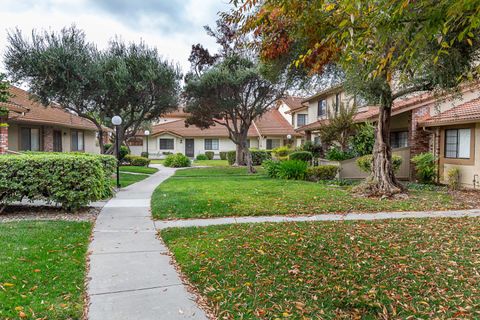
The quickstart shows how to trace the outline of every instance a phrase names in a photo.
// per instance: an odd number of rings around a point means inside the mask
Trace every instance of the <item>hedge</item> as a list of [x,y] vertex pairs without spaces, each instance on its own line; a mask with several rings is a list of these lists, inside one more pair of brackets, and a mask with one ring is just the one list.
[[86,205],[91,202],[101,200],[112,193],[110,179],[117,160],[110,156],[106,156],[82,154],[67,154],[53,153],[48,154],[8,155],[0,157],[0,202],[4,205],[25,199],[30,201],[43,200],[51,204],[59,204],[66,210],[74,210]]
[[[367,173],[371,173],[371,166],[373,162],[373,155],[364,155],[366,156],[359,157],[356,161],[356,163],[360,170]],[[392,164],[394,171],[394,172],[398,172],[402,163],[402,159],[400,156],[396,155],[392,155]]]
[[164,162],[164,166],[169,167],[188,167],[192,164],[191,163],[190,159],[184,155],[180,153],[176,153],[178,154],[171,154],[167,156]]
[[132,166],[145,166],[143,167],[149,166],[149,165],[151,161],[150,159],[144,157],[132,155],[126,155],[124,158],[124,162]]
[[199,154],[196,156],[196,160],[208,160],[208,157],[204,154]]
[[[272,159],[271,158],[271,154],[264,150],[251,149],[250,151],[252,158],[252,164],[255,166],[263,165],[261,164],[266,160]],[[229,165],[233,165],[235,163],[236,155],[236,151],[231,151],[227,152],[227,158]]]
[[222,160],[227,160],[227,152],[219,152],[220,158]]
[[316,182],[322,180],[334,180],[339,170],[339,167],[334,165],[321,165],[319,166],[311,167],[307,168],[306,174],[307,180]]
[[290,154],[289,155],[289,160],[298,160],[308,162],[312,160],[313,159],[313,155],[311,152],[307,151],[297,151]]
[[214,155],[215,155],[213,151],[206,151],[205,154],[207,156],[208,160],[212,160],[214,159]]

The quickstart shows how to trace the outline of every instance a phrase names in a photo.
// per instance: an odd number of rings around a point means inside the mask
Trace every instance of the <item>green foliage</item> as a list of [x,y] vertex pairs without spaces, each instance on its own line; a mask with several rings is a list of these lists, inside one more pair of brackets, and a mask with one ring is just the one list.
[[[5,74],[1,73],[0,74],[0,102],[8,102],[10,97],[9,87],[10,87],[9,83],[5,80],[6,78]],[[0,107],[0,116],[3,116],[8,115],[8,109],[5,107]]]
[[187,157],[181,153],[176,153],[178,154],[172,154],[167,156],[163,164],[167,167],[172,167],[176,168],[183,167],[187,167],[191,166],[191,160]]
[[209,158],[204,154],[199,154],[196,156],[196,160],[208,160]]
[[[123,161],[126,155],[130,154],[130,152],[127,146],[121,145],[120,148],[119,157],[120,162],[124,162]],[[112,146],[111,142],[106,144],[104,144],[105,151],[111,148]]]
[[281,162],[280,161],[272,160],[267,160],[263,162],[262,166],[265,170],[266,175],[271,178],[278,178],[280,167]]
[[308,162],[312,160],[313,156],[311,152],[307,151],[297,151],[289,154],[289,160],[298,160]]
[[149,158],[149,153],[145,151],[140,153],[142,154],[140,156],[145,158]]
[[132,166],[136,166],[147,167],[150,163],[151,160],[147,158],[139,156],[131,155],[126,155],[124,159],[124,162]]
[[227,158],[229,165],[233,165],[235,163],[236,157],[236,151],[228,151],[227,154]]
[[281,146],[272,150],[272,154],[276,157],[288,157],[288,156],[293,150],[288,146]]
[[422,153],[412,158],[411,161],[415,166],[415,170],[418,181],[422,183],[435,183],[437,175],[437,168],[435,156],[431,153],[427,152],[428,153]]
[[334,165],[321,165],[319,166],[311,167],[307,168],[306,174],[307,180],[311,181],[330,180],[334,180],[339,170],[339,167]]
[[[260,166],[266,160],[271,159],[271,155],[268,151],[255,149],[250,149],[250,151],[252,158],[252,165],[256,166]],[[227,159],[229,164],[232,165],[235,163],[236,155],[236,151],[231,151],[227,152]]]
[[278,178],[284,179],[295,180],[304,180],[307,170],[308,164],[303,161],[293,160],[281,161],[278,171]]
[[460,169],[456,167],[449,169],[447,173],[447,183],[450,189],[453,190],[459,190],[460,188]]
[[312,141],[306,141],[303,145],[298,148],[298,151],[307,151],[312,153],[313,157],[317,158],[321,156],[322,149],[321,145],[313,143]]
[[343,151],[339,148],[335,146],[329,149],[326,154],[326,159],[333,161],[341,161],[351,159],[355,157],[355,154],[351,151]]
[[44,200],[49,203],[57,203],[67,210],[75,210],[86,205],[90,202],[100,200],[111,193],[110,180],[112,165],[116,159],[106,156],[102,157],[91,155],[69,154],[31,154],[16,156],[0,156],[0,202],[6,204],[26,198],[30,200]]
[[351,138],[351,145],[352,149],[356,156],[362,156],[372,154],[375,141],[375,129],[372,124],[367,122],[358,126],[355,134]]
[[349,107],[342,103],[339,107],[338,112],[335,112],[333,108],[328,108],[328,119],[330,120],[319,128],[319,136],[323,145],[330,146],[335,143],[339,144],[343,151],[347,149],[349,141],[355,133],[357,129],[357,124],[355,120],[355,116],[357,112],[357,108],[355,106]]
[[[373,155],[364,155],[366,156],[359,157],[356,162],[356,163],[360,170],[367,173],[371,173],[371,169],[373,161]],[[403,160],[400,156],[396,155],[392,155],[392,164],[394,172],[396,172],[399,170]]]
[[212,151],[206,151],[205,154],[208,160],[213,160],[214,158],[215,153]]
[[220,155],[220,159],[223,160],[227,160],[227,152],[220,152],[219,155]]

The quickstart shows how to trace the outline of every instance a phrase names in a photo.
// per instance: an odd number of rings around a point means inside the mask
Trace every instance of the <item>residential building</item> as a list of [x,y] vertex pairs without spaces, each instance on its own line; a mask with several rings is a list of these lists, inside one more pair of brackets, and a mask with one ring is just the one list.
[[92,122],[66,111],[59,106],[51,105],[46,107],[31,98],[28,92],[12,85],[10,88],[11,97],[9,103],[0,103],[0,107],[8,109],[8,114],[4,115],[0,122],[8,124],[0,128],[0,153],[28,151],[42,151],[67,152],[74,151],[94,153],[100,153],[97,137],[97,128]]

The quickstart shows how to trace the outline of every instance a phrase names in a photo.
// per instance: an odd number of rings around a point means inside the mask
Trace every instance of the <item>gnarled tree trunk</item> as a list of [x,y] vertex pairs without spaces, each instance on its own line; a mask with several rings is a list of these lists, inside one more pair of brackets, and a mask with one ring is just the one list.
[[251,153],[250,152],[247,145],[247,133],[242,133],[238,136],[236,146],[236,160],[234,165],[239,166],[247,166],[248,168],[248,172],[251,173],[256,173],[256,170],[253,165]]

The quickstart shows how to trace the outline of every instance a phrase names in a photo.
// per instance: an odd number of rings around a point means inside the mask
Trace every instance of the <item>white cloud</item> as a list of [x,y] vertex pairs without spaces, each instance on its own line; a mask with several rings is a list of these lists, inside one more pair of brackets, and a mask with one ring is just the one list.
[[[59,30],[63,27],[74,24],[85,32],[88,40],[103,48],[107,45],[108,41],[115,36],[119,36],[126,41],[135,41],[144,40],[148,45],[156,47],[164,57],[180,64],[183,71],[187,71],[189,67],[188,58],[192,44],[201,43],[210,49],[215,49],[215,41],[206,35],[203,29],[204,25],[214,25],[217,16],[217,12],[229,8],[228,0],[191,0],[185,1],[159,0],[142,1],[120,0],[58,0],[2,0],[2,6],[0,10],[0,20],[2,24],[0,31],[0,54],[3,60],[4,49],[7,44],[7,32],[17,27],[25,34],[30,33],[32,29],[43,30],[41,29]],[[0,69],[4,70],[3,63],[0,63]]]

